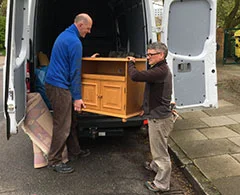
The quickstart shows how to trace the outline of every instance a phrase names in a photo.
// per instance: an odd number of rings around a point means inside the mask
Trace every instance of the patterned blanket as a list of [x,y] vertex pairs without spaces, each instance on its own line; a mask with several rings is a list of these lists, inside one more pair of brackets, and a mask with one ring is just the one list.
[[[22,125],[22,128],[27,135],[29,136],[32,141],[33,145],[34,159],[34,168],[39,168],[47,166],[48,162],[47,159],[47,155],[49,151],[51,143],[53,125],[52,116],[48,108],[39,93],[29,93],[27,97],[27,113],[24,121]],[[68,161],[67,154],[67,148],[66,146],[62,155],[64,164]]]

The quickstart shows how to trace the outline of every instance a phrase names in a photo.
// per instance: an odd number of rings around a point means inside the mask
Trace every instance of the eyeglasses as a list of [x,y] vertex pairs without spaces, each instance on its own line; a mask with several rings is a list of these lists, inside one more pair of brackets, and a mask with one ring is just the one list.
[[146,55],[147,57],[151,57],[158,54],[163,53],[161,52],[158,52],[154,53],[147,53]]

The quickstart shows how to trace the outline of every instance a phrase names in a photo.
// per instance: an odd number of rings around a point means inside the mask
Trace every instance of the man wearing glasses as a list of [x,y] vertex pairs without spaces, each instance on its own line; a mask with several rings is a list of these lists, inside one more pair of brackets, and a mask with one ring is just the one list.
[[168,152],[168,147],[167,142],[169,135],[173,128],[173,118],[170,106],[172,91],[172,75],[166,61],[166,57],[168,53],[168,49],[165,44],[159,42],[155,42],[148,45],[147,50],[147,55],[148,69],[143,71],[138,71],[135,67],[135,57],[128,57],[129,62],[128,67],[129,75],[133,81],[142,82],[146,82],[143,104],[143,110],[141,114],[145,116],[148,120],[149,130],[149,134],[150,148],[152,156],[151,162],[145,162],[144,167],[148,170],[156,172],[156,175],[153,181],[149,181],[145,182],[145,186],[150,190],[154,192],[162,192],[169,191],[170,189],[171,163],[170,156]]

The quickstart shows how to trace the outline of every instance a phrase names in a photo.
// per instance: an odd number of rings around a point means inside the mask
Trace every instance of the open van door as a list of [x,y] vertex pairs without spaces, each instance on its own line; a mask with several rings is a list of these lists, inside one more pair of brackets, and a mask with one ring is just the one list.
[[31,0],[9,0],[7,7],[6,33],[6,39],[5,43],[6,49],[6,55],[4,71],[3,88],[3,98],[4,114],[6,119],[6,123],[7,137],[9,139],[11,135],[17,133],[17,129],[20,123],[23,119],[25,115],[26,99],[26,68],[28,51],[29,37],[28,13]]
[[162,42],[167,44],[169,51],[167,59],[169,65],[173,73],[173,101],[175,101],[178,108],[211,107],[218,107],[217,84],[216,57],[216,4],[217,4],[216,0],[169,0],[164,3],[163,15],[162,32],[161,36]]

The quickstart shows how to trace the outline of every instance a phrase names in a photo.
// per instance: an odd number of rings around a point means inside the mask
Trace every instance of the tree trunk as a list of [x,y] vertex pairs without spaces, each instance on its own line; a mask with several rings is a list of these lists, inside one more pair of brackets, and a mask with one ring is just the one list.
[[240,0],[235,0],[235,4],[232,10],[228,16],[226,17],[225,22],[225,28],[233,28],[238,25],[240,21],[240,17],[236,18],[235,18],[237,13],[239,9],[240,4]]

